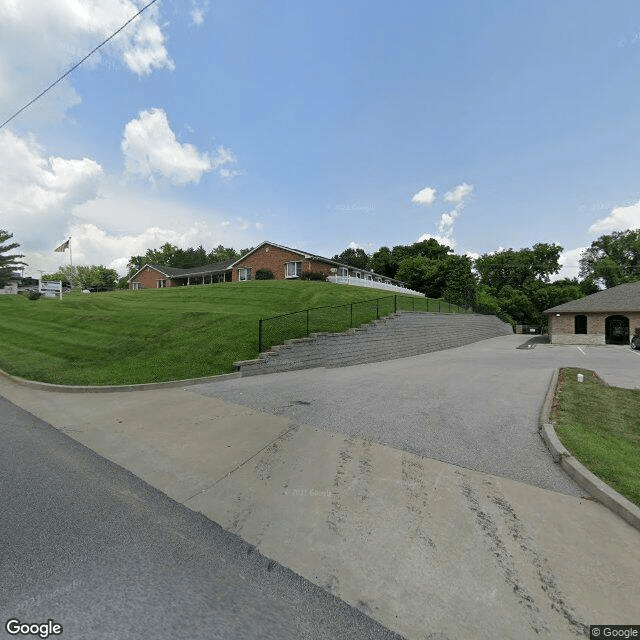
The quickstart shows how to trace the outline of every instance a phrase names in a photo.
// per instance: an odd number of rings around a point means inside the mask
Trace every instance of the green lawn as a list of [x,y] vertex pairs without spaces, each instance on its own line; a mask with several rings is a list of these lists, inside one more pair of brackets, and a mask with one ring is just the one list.
[[[593,473],[632,502],[640,507],[640,391],[604,386],[592,371],[567,368],[561,370],[559,391],[557,401],[557,411],[554,418],[556,431],[563,445],[583,464]],[[584,383],[577,382],[577,373],[584,374]]]
[[[0,296],[0,369],[20,377],[53,383],[83,385],[130,384],[214,375],[234,371],[233,362],[256,357],[258,352],[258,319],[311,307],[349,303],[389,295],[385,291],[320,282],[298,281],[253,281],[150,290],[66,295],[62,301],[55,299],[30,300],[23,296]],[[416,308],[437,310],[437,302],[415,298]],[[402,307],[407,308],[415,302],[413,298],[405,296]],[[361,316],[356,321],[365,323],[372,318]]]

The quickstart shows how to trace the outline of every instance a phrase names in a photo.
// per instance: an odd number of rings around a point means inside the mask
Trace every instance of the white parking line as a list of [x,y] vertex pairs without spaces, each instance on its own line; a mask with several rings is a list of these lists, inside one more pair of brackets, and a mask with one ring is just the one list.
[[583,352],[583,355],[586,355],[585,351],[579,346],[577,346],[577,349],[581,351],[582,354]]

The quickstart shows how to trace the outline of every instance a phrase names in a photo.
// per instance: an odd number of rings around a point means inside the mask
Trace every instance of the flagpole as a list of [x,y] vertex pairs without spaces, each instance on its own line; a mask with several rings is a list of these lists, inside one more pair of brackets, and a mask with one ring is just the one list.
[[72,237],[69,237],[68,242],[70,254],[70,281],[71,289],[73,289],[74,283],[74,276],[72,259],[71,238]]

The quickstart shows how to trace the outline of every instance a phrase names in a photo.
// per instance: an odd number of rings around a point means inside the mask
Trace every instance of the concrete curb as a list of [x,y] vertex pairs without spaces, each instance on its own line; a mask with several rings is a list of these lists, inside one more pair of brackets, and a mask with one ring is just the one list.
[[0,369],[0,376],[16,384],[34,389],[43,391],[69,393],[107,393],[129,391],[140,391],[189,386],[202,383],[208,383],[232,379],[240,377],[240,373],[236,372],[207,377],[162,382],[124,385],[85,386],[61,385],[29,380],[11,375]]
[[561,443],[555,431],[550,415],[558,383],[559,371],[557,368],[553,373],[540,416],[539,432],[553,458],[576,483],[588,492],[601,503],[626,521],[635,528],[640,530],[640,508],[621,495],[591,472],[574,457],[570,453]]

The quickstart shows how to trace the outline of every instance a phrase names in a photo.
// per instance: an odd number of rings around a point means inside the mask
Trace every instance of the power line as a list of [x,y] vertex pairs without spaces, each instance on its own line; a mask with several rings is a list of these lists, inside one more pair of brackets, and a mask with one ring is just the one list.
[[8,119],[0,125],[0,130],[21,113],[43,96],[56,85],[83,63],[92,55],[118,34],[147,9],[158,0],[152,0],[142,8],[113,33],[77,63],[55,81],[43,91],[15,113]]

